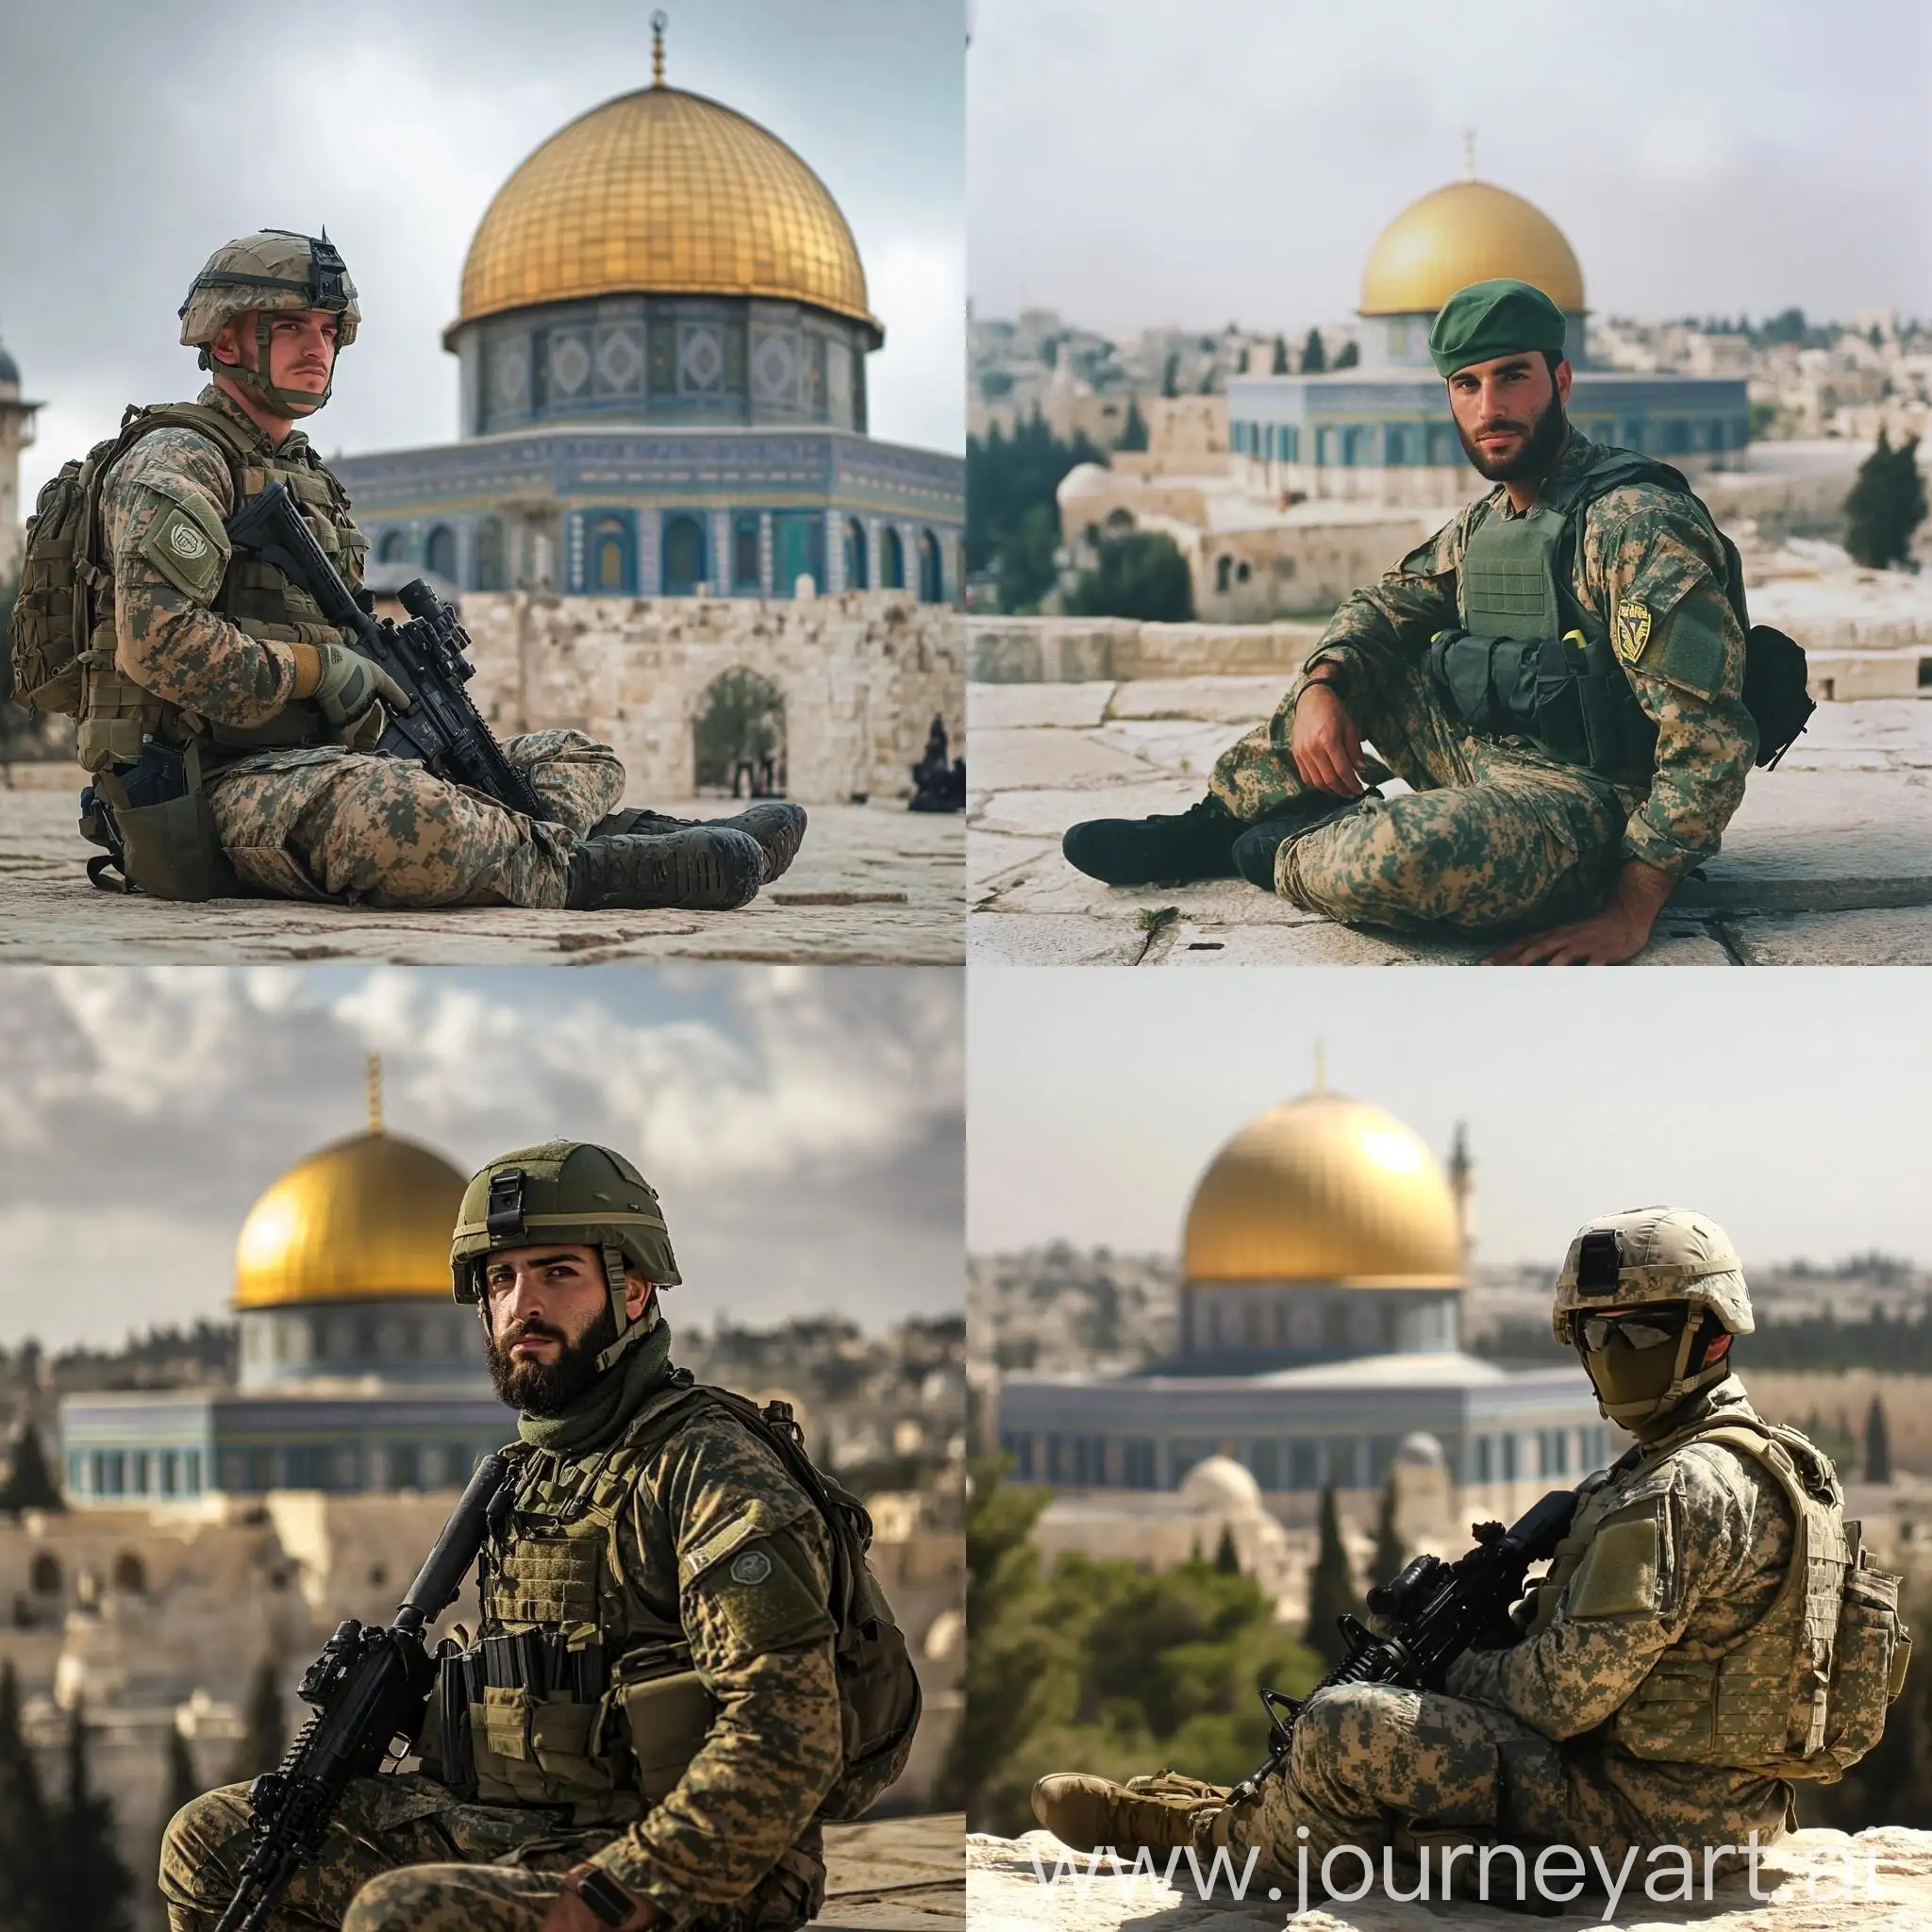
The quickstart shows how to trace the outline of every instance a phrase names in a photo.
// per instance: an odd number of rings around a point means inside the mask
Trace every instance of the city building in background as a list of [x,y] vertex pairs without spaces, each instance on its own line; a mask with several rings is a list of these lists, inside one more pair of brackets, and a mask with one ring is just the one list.
[[15,572],[24,540],[25,508],[19,500],[19,462],[21,450],[33,441],[35,413],[42,405],[23,396],[21,373],[14,358],[0,340],[0,585],[8,581]]

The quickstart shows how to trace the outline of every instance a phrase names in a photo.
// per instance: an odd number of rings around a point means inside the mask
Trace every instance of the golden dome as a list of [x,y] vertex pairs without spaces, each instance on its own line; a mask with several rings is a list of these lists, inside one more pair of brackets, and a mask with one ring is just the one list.
[[1581,269],[1566,239],[1555,224],[1523,197],[1488,183],[1466,179],[1440,189],[1410,205],[1386,227],[1371,251],[1364,272],[1359,313],[1369,315],[1438,311],[1457,290],[1477,280],[1514,276],[1542,291],[1567,314],[1582,313],[1585,306]]
[[318,1151],[274,1184],[254,1205],[237,1241],[234,1307],[244,1309],[336,1300],[407,1297],[447,1299],[451,1293],[449,1249],[466,1178],[441,1156],[415,1142],[377,1131],[351,1137]]
[[659,85],[608,100],[560,129],[514,170],[483,216],[465,259],[458,326],[480,317],[538,304],[623,293],[693,293],[794,300],[844,315],[883,333],[868,308],[864,273],[852,234],[829,191],[792,150],[758,124],[706,97]]
[[1217,1154],[1197,1186],[1188,1212],[1182,1272],[1187,1282],[1316,1282],[1363,1288],[1458,1286],[1463,1278],[1457,1205],[1441,1168],[1427,1147],[1407,1125],[1374,1106],[1319,1091],[1272,1109],[1246,1125]]

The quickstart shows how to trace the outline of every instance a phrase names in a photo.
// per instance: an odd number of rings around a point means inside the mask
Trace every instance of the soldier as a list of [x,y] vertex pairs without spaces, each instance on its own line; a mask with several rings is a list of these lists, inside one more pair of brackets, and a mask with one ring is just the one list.
[[[480,1634],[432,1697],[420,1773],[359,1778],[349,1784],[317,1857],[295,1874],[267,1923],[278,1932],[324,1925],[355,1932],[596,1932],[603,1926],[678,1928],[678,1932],[774,1932],[805,1924],[824,1901],[821,1817],[856,1815],[903,1770],[919,1700],[901,1644],[891,1712],[851,1708],[840,1678],[852,1630],[835,1579],[856,1557],[833,1513],[802,1482],[803,1449],[782,1452],[770,1416],[673,1368],[659,1291],[680,1280],[657,1195],[628,1160],[599,1146],[556,1141],[498,1157],[470,1181],[451,1249],[456,1296],[479,1307],[494,1387],[520,1412],[509,1515],[482,1553]],[[210,1932],[232,1895],[250,1838],[246,1786],[233,1785],[193,1800],[169,1825],[160,1870],[173,1932]],[[881,1596],[870,1607],[898,1640]],[[878,1752],[847,1744],[886,1736]]]
[[1745,1282],[1727,1237],[1697,1214],[1651,1208],[1591,1223],[1573,1241],[1557,1287],[1553,1324],[1559,1342],[1575,1348],[1606,1415],[1638,1439],[1630,1452],[1579,1487],[1577,1513],[1547,1573],[1524,1597],[1504,1647],[1468,1650],[1449,1667],[1441,1691],[1358,1684],[1320,1689],[1299,1712],[1287,1771],[1237,1806],[1223,1789],[1166,1774],[1120,1785],[1078,1774],[1046,1776],[1034,1789],[1035,1814],[1071,1845],[1224,1846],[1291,1884],[1338,1846],[1359,1847],[1374,1861],[1436,1850],[1488,1843],[1596,1847],[1612,1881],[1633,1848],[1769,1846],[1793,1825],[1794,1781],[1836,1777],[1876,1741],[1905,1666],[1894,1578],[1866,1567],[1832,1464],[1797,1431],[1758,1419],[1730,1364],[1733,1339],[1755,1326]]
[[[351,584],[359,585],[366,548],[341,487],[296,425],[327,403],[337,357],[357,338],[358,299],[337,251],[325,241],[270,229],[222,246],[195,278],[182,309],[181,342],[196,348],[212,379],[194,403],[144,413],[127,427],[101,488],[101,528],[110,568],[93,593],[94,638],[79,692],[79,756],[94,774],[125,771],[148,736],[192,750],[188,777],[206,793],[202,862],[230,891],[408,908],[457,906],[737,908],[787,867],[804,835],[799,807],[766,803],[718,825],[618,809],[625,774],[613,752],[575,730],[540,731],[510,740],[505,753],[527,776],[550,816],[535,821],[373,748],[402,692],[274,565],[234,552],[224,525],[242,502],[279,478],[290,487],[318,540]],[[167,896],[205,896],[158,874],[142,884]]]
[[[1494,936],[1535,929],[1491,955],[1498,963],[1619,963],[1640,952],[1678,879],[1717,850],[1760,744],[1742,697],[1745,657],[1741,576],[1725,541],[1674,470],[1582,437],[1564,415],[1572,381],[1562,314],[1543,292],[1501,278],[1461,289],[1438,314],[1429,341],[1469,462],[1498,488],[1470,506],[1374,586],[1347,597],[1274,716],[1221,756],[1207,797],[1179,816],[1074,824],[1062,842],[1071,864],[1113,885],[1239,875],[1343,923]],[[1413,790],[1388,801],[1363,784],[1391,773]],[[1388,766],[1363,757],[1366,738]]]

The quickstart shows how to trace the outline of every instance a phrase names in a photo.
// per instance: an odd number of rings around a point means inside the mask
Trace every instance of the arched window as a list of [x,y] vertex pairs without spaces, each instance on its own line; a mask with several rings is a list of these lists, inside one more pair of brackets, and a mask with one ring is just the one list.
[[589,547],[591,565],[589,588],[596,594],[631,594],[636,585],[632,528],[627,519],[612,513],[597,518],[591,525]]
[[59,1561],[51,1552],[42,1551],[34,1556],[30,1569],[30,1585],[35,1593],[46,1595],[59,1592],[63,1585],[63,1575]]
[[146,1590],[146,1577],[144,1566],[140,1557],[132,1551],[125,1551],[115,1557],[112,1573],[114,1587],[123,1592],[138,1595],[144,1594]]
[[845,589],[862,591],[869,589],[869,561],[865,531],[858,519],[848,519],[845,526],[843,549]]
[[1228,591],[1234,561],[1231,557],[1224,555],[1217,559],[1216,568],[1216,591],[1222,592]]
[[381,562],[399,562],[405,560],[406,540],[404,531],[399,528],[391,528],[385,531],[378,541],[376,553],[377,560]]
[[457,540],[454,530],[445,525],[439,525],[430,532],[425,547],[425,561],[429,572],[452,582],[456,579],[458,564]]
[[473,565],[474,587],[480,591],[500,591],[508,588],[504,526],[500,518],[492,515],[480,519],[475,533]]
[[687,513],[673,513],[665,519],[662,534],[662,591],[665,595],[685,596],[693,594],[707,579],[705,532],[699,518]]
[[921,530],[917,543],[918,566],[918,593],[920,601],[936,604],[943,601],[943,577],[941,548],[936,535],[929,529]]
[[762,591],[761,546],[759,517],[755,513],[741,513],[735,518],[733,527],[733,589],[736,593],[758,595]]
[[880,588],[888,590],[905,589],[905,564],[903,541],[897,529],[889,525],[881,533]]

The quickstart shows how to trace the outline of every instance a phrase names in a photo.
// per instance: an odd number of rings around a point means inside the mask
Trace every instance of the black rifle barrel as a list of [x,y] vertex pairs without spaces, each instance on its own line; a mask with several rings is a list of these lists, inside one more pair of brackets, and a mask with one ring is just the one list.
[[493,1451],[480,1459],[457,1507],[403,1600],[391,1628],[417,1635],[454,1601],[481,1548],[488,1529],[488,1508],[502,1482],[506,1466],[502,1454]]

